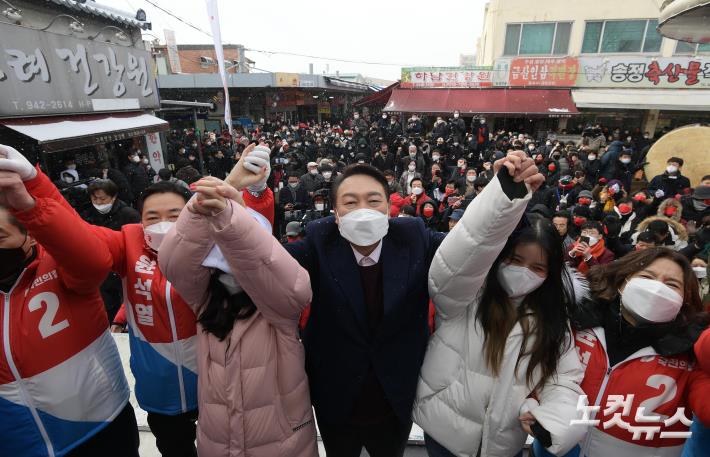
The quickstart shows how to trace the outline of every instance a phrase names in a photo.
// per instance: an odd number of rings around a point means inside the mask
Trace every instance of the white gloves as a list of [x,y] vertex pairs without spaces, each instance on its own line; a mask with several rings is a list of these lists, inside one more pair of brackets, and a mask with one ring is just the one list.
[[24,182],[32,179],[38,174],[35,168],[27,159],[27,158],[14,148],[10,146],[0,144],[0,170],[15,172],[19,175]]
[[266,187],[266,182],[271,172],[270,161],[270,150],[267,146],[259,145],[254,148],[254,149],[248,156],[244,158],[244,167],[249,171],[258,175],[265,166],[267,168],[267,172],[263,180],[253,185],[247,187],[248,190],[254,192],[262,192]]
[[654,193],[655,197],[659,199],[663,197],[664,197],[665,194],[663,190],[659,189]]

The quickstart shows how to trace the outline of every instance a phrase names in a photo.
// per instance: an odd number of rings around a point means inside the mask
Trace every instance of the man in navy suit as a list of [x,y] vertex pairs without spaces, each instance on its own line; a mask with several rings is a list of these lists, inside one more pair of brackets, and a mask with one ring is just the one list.
[[364,446],[371,457],[403,456],[412,422],[411,413],[420,369],[428,341],[427,315],[429,302],[427,281],[430,262],[445,235],[428,230],[419,218],[389,219],[388,183],[380,171],[368,165],[356,164],[345,169],[332,186],[333,207],[337,215],[315,221],[307,226],[305,239],[284,246],[310,274],[313,296],[309,321],[304,333],[306,364],[312,399],[325,449],[329,457],[359,456]]

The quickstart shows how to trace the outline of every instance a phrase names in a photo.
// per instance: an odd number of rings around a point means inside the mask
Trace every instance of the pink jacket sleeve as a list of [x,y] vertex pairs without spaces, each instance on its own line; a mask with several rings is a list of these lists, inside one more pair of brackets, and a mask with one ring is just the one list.
[[226,209],[214,217],[207,218],[210,223],[210,237],[218,245],[229,265],[237,281],[247,293],[263,316],[273,325],[288,333],[296,333],[301,312],[310,303],[312,295],[309,274],[288,253],[276,239],[253,219],[245,209],[237,204],[230,202]]
[[168,233],[161,244],[158,257],[160,269],[191,308],[196,312],[206,303],[209,296],[209,282],[211,270],[201,264],[215,243],[208,234],[209,224],[204,217],[192,213],[185,207],[182,211],[176,223],[175,229]]

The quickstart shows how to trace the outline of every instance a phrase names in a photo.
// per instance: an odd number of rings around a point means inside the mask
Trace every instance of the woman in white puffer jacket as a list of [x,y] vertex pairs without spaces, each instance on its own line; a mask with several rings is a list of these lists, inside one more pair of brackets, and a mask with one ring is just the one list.
[[571,426],[570,421],[580,417],[577,407],[583,371],[575,351],[568,322],[569,309],[575,305],[574,280],[564,266],[562,240],[548,220],[537,220],[530,226],[516,230],[532,194],[544,179],[537,171],[532,160],[521,153],[512,153],[495,163],[496,171],[506,166],[470,205],[460,221],[443,242],[436,254],[429,273],[429,291],[436,308],[437,329],[430,341],[420,376],[413,418],[424,429],[430,456],[456,456],[513,457],[521,451],[529,433],[551,441],[547,449],[556,454],[567,452],[585,435],[585,426]]

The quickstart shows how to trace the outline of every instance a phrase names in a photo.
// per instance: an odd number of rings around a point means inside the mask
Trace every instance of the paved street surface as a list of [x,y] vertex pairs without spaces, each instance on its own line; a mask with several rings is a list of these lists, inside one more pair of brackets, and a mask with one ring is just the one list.
[[[140,453],[141,457],[161,457],[155,444],[155,439],[147,425],[147,414],[138,405],[132,391],[130,401],[134,407],[140,432]],[[134,380],[129,367],[129,361],[130,351],[128,345],[128,334],[114,334],[114,335],[124,367],[125,372],[130,386],[134,386]],[[408,457],[426,457],[427,455],[423,442],[423,431],[416,425],[414,425],[410,437],[410,441],[421,443],[408,446],[404,456]],[[319,442],[319,451],[321,457],[326,455],[321,442]],[[363,450],[362,456],[367,457],[369,454]]]
[[[141,443],[140,452],[141,457],[161,457],[155,445],[155,440],[150,431],[140,431],[140,439]],[[405,453],[405,457],[426,457],[427,455],[424,446],[412,445],[414,446],[409,446]],[[326,455],[322,445],[319,441],[319,452],[320,456],[325,457]],[[368,456],[367,452],[363,451],[362,456],[364,457]]]

